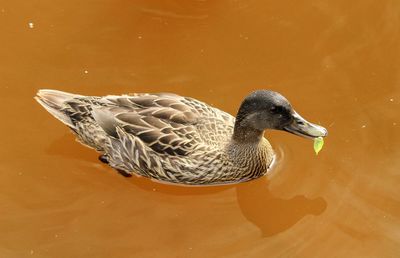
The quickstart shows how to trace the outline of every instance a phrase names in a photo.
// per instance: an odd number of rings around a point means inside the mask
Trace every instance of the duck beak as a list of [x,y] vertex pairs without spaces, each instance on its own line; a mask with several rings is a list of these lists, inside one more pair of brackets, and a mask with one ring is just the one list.
[[327,136],[328,132],[327,131],[324,127],[311,123],[307,121],[298,114],[297,112],[293,111],[292,115],[293,119],[293,122],[287,126],[286,126],[282,129],[293,134],[307,138],[312,138],[323,137]]

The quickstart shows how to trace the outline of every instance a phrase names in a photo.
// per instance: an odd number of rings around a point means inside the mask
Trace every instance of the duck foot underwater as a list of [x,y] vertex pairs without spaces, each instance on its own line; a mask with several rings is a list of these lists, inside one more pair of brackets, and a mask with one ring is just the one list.
[[109,164],[108,160],[106,155],[102,154],[104,155],[100,155],[98,158],[102,163]]
[[197,185],[209,185],[241,182],[257,178],[265,174],[273,160],[274,152],[268,140],[263,136],[265,130],[272,129],[285,131],[307,138],[325,137],[328,131],[321,126],[308,122],[295,111],[287,99],[277,92],[266,90],[258,90],[248,95],[240,105],[236,118],[227,113],[198,100],[169,93],[147,93],[117,96],[111,95],[102,97],[78,95],[55,90],[39,90],[35,99],[51,114],[70,128],[81,143],[100,152],[99,160],[111,166],[124,176],[135,174],[171,183]]
[[[109,164],[108,160],[107,155],[100,155],[98,158],[102,163]],[[126,177],[132,177],[132,174],[130,174],[124,171],[124,170],[117,169],[115,170],[123,176]]]

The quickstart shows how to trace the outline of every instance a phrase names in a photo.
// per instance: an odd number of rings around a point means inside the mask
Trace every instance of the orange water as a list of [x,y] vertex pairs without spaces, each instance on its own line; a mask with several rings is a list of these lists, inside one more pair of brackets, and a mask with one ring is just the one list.
[[[400,3],[396,1],[240,1],[129,1],[125,0],[65,1],[4,1],[0,3],[0,106],[2,111],[0,161],[0,257],[400,257],[400,144],[399,140],[400,66]],[[266,132],[278,155],[279,161],[268,176],[250,182],[227,186],[196,188],[163,185],[141,178],[125,178],[97,160],[97,153],[76,143],[66,127],[52,117],[32,99],[39,88],[50,88],[90,95],[101,95],[134,92],[171,92],[200,99],[233,114],[244,96],[254,89],[265,88],[276,90],[285,95],[303,117],[327,127],[330,133],[319,156],[313,153],[312,142],[283,132]]]

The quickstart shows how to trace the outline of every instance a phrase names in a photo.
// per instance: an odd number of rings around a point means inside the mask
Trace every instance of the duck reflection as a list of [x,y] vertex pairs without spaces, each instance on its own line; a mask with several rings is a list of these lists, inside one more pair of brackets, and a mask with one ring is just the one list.
[[269,237],[288,230],[304,217],[308,215],[320,215],[326,210],[327,204],[325,200],[320,197],[312,199],[301,195],[294,196],[293,198],[285,199],[274,196],[268,188],[269,183],[267,177],[263,177],[259,179],[243,183],[232,185],[227,185],[203,187],[190,187],[162,184],[155,182],[145,178],[136,178],[130,182],[140,188],[147,191],[154,191],[154,189],[161,193],[173,195],[204,195],[213,194],[231,189],[236,189],[237,201],[241,211],[245,218],[260,229],[263,237]]
[[262,178],[248,182],[236,185],[237,198],[240,208],[244,216],[261,230],[264,237],[269,237],[284,231],[290,228],[307,215],[319,215],[326,210],[327,204],[325,200],[321,197],[313,199],[308,198],[302,195],[298,195],[289,199],[285,199],[274,196],[268,189],[268,181],[266,177],[262,177]]

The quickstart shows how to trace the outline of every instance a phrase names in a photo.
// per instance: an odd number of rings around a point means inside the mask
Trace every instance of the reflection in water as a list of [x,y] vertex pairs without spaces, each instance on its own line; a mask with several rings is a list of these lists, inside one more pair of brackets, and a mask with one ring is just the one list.
[[136,186],[147,191],[156,191],[171,195],[203,195],[212,194],[233,188],[236,188],[237,200],[241,211],[245,218],[259,228],[262,232],[263,237],[269,237],[282,232],[290,228],[307,215],[320,215],[327,209],[327,203],[322,197],[311,199],[299,195],[289,199],[285,199],[274,196],[268,189],[268,181],[265,176],[259,179],[243,183],[232,185],[215,186],[207,187],[202,186],[198,187],[192,187],[162,184],[150,180],[145,178],[135,178],[129,182]]
[[236,185],[237,199],[244,216],[261,230],[264,237],[272,236],[288,229],[294,225],[305,216],[310,214],[315,215],[319,215],[328,208],[326,202],[323,198],[310,199],[300,195],[294,197],[290,199],[284,199],[274,196],[268,189],[268,181],[266,177],[262,177],[262,178],[245,183]]

